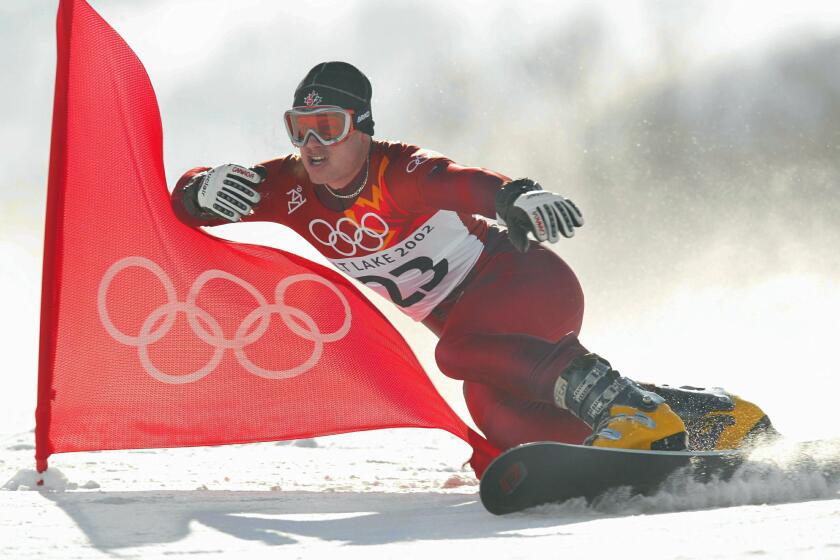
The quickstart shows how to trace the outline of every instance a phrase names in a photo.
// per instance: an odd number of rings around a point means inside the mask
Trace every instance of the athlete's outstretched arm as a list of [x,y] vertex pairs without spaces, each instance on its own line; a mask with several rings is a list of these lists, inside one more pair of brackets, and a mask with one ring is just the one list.
[[196,168],[186,173],[177,185],[171,201],[178,217],[191,225],[217,225],[219,217],[223,222],[237,222],[253,213],[254,206],[260,202],[262,195],[255,189],[266,179],[264,174],[241,165],[231,164],[224,164],[211,169]]
[[424,204],[431,208],[450,210],[462,213],[481,215],[492,219],[496,218],[495,197],[501,186],[510,179],[499,173],[479,167],[465,167],[452,162],[441,162],[436,164],[420,182],[418,192]]
[[544,191],[539,184],[529,179],[511,180],[501,174],[481,168],[464,167],[446,160],[436,161],[425,176],[418,178],[417,195],[427,207],[481,215],[497,220],[500,225],[507,226],[510,239],[517,249],[524,252],[528,249],[528,234],[532,233],[536,240],[556,243],[561,237],[573,237],[575,228],[583,226],[583,218],[578,208],[569,200],[555,193]]
[[242,221],[278,221],[275,202],[270,195],[272,184],[265,181],[268,172],[262,164],[249,169],[244,166],[226,164],[215,168],[197,167],[186,172],[178,181],[171,195],[172,208],[178,218],[183,222],[193,227],[204,226],[213,226]]

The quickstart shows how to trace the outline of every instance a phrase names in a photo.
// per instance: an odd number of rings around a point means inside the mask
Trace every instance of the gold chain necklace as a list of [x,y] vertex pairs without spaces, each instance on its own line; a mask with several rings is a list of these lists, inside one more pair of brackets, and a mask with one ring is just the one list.
[[369,154],[366,161],[365,173],[360,185],[356,191],[350,194],[344,195],[336,193],[330,186],[324,183],[324,186],[334,197],[342,199],[350,199],[355,197],[359,195],[364,188],[368,179],[369,168],[370,158]]

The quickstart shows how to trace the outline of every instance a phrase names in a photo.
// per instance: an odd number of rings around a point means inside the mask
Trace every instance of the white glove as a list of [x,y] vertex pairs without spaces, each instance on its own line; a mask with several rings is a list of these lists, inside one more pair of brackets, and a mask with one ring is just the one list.
[[196,175],[193,180],[197,189],[196,196],[196,201],[199,207],[232,222],[236,222],[253,211],[253,207],[260,201],[261,196],[255,189],[264,179],[260,174],[244,166],[232,164],[225,164]]
[[557,194],[542,190],[539,184],[527,179],[516,179],[503,186],[496,198],[497,221],[500,225],[507,226],[509,238],[517,249],[523,252],[527,251],[528,245],[527,234],[531,232],[537,241],[557,242],[561,235],[567,238],[574,237],[575,228],[583,226],[584,222],[581,212],[573,202]]
[[531,191],[518,196],[513,203],[513,208],[521,209],[527,216],[531,223],[531,232],[539,242],[548,241],[555,244],[559,239],[559,235],[569,238],[574,236],[576,227],[581,227],[584,223],[582,215],[578,208],[569,200],[557,194],[546,191]]

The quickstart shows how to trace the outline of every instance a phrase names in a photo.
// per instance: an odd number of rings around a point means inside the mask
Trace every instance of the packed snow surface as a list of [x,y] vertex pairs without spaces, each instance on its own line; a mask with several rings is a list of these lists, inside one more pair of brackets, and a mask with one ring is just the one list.
[[[630,496],[620,489],[588,506],[583,500],[539,507],[523,513],[497,517],[485,512],[478,498],[478,484],[468,467],[461,467],[470,452],[466,445],[446,433],[428,430],[388,430],[288,442],[181,449],[116,451],[54,455],[41,487],[33,467],[33,433],[9,434],[0,439],[0,473],[5,491],[0,494],[0,558],[164,558],[179,557],[307,558],[316,557],[367,558],[494,558],[579,557],[582,553],[651,558],[840,558],[840,486],[828,483],[813,463],[801,464],[787,445],[764,451],[731,481],[703,485],[678,480],[654,497]],[[818,466],[837,464],[840,451],[830,447],[815,461]]]

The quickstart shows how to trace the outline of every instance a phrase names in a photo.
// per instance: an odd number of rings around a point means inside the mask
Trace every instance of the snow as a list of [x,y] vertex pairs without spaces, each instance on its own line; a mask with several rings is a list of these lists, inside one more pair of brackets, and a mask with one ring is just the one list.
[[[487,513],[479,503],[477,482],[465,462],[470,449],[451,435],[433,430],[403,429],[350,434],[299,441],[165,450],[134,450],[53,455],[42,487],[32,466],[32,432],[0,437],[0,482],[6,481],[0,496],[0,558],[169,558],[187,554],[190,558],[236,557],[251,558],[287,557],[396,558],[463,557],[496,558],[575,557],[586,554],[652,558],[840,558],[840,484],[828,484],[817,472],[795,461],[789,444],[759,453],[753,466],[729,481],[706,484],[678,480],[654,497],[632,496],[619,489],[588,506],[580,499],[501,517]],[[840,448],[834,446],[816,460],[823,466],[840,464]]]

